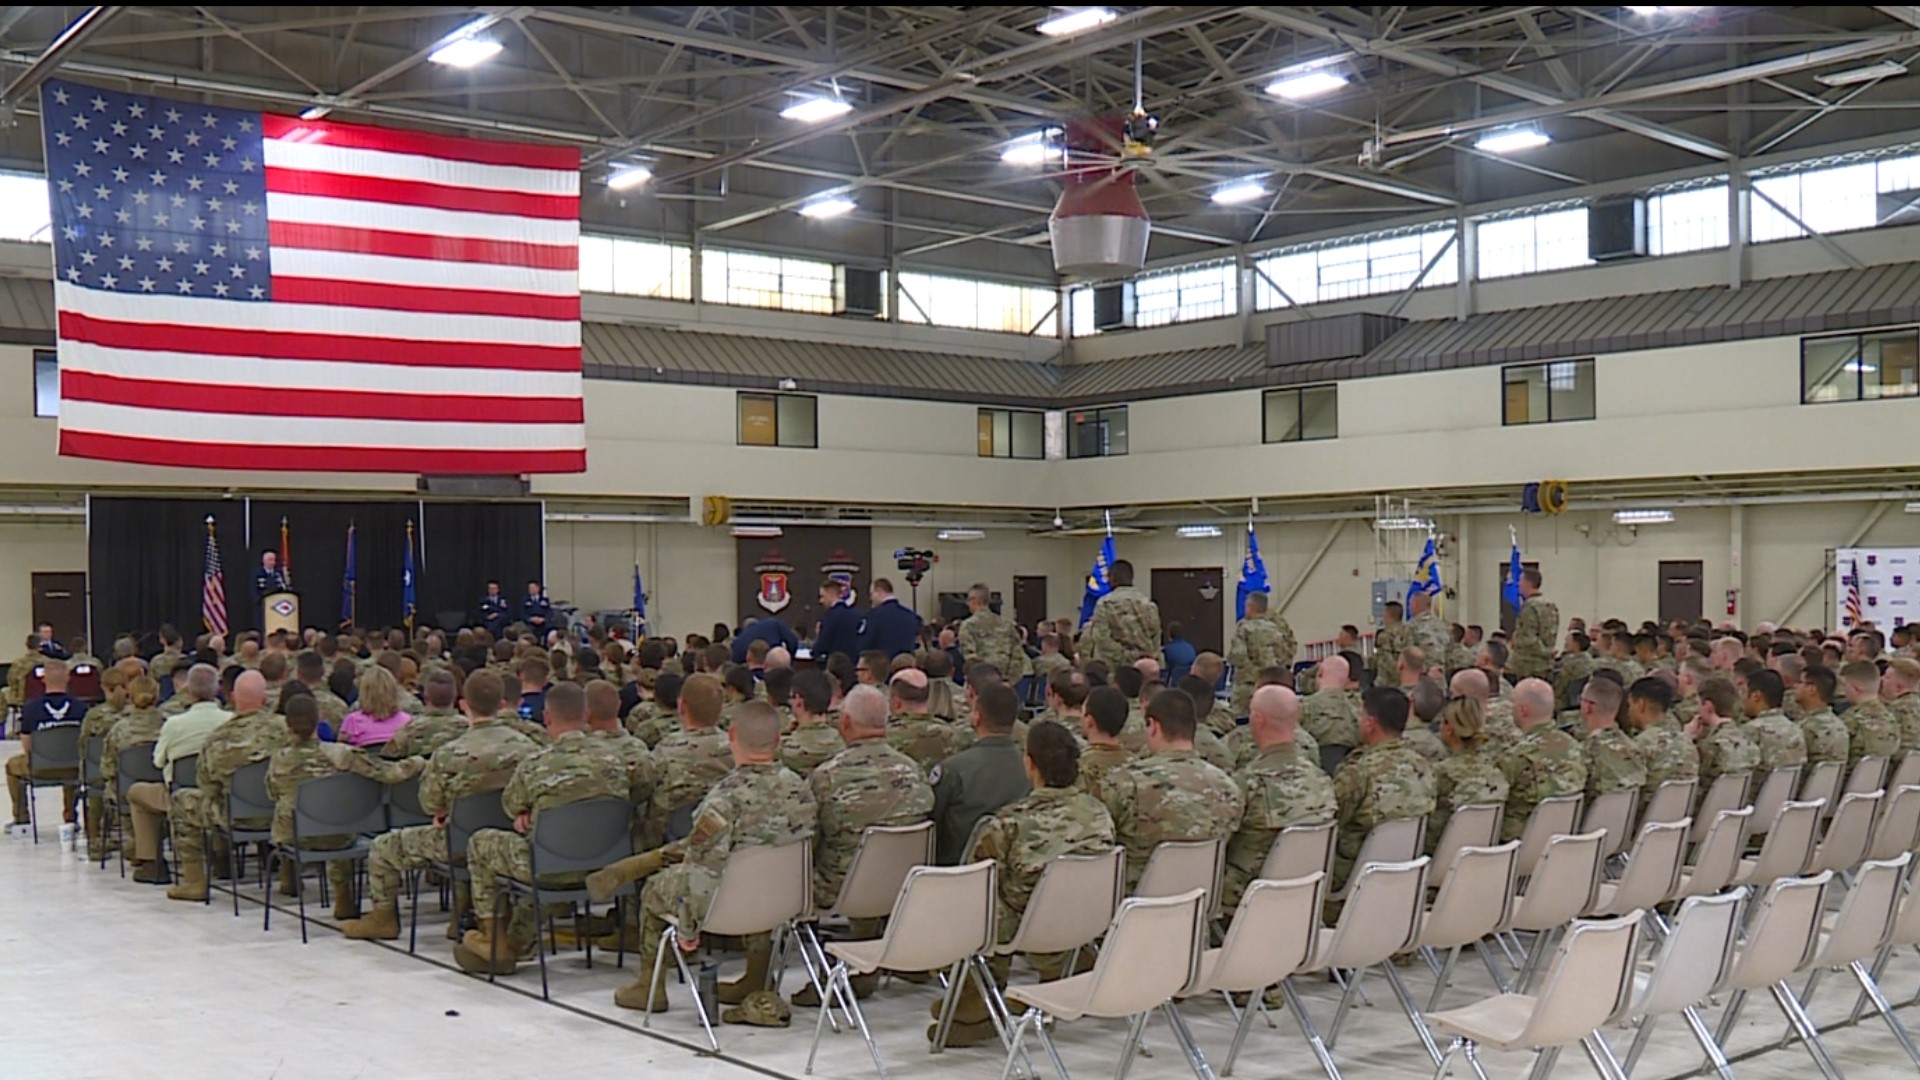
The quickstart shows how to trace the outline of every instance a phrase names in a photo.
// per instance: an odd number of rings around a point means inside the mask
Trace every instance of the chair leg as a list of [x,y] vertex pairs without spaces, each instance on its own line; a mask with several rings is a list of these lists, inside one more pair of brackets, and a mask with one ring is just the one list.
[[[976,983],[1003,1045],[1010,1045],[1013,1021],[1007,1004],[992,976],[992,970],[985,955],[976,955],[970,958],[968,969]],[[1038,1078],[1037,1070],[1023,1052],[1026,1075]]]
[[1321,1034],[1306,1011],[1292,980],[1288,979],[1281,984],[1285,1002],[1329,1080],[1342,1080],[1340,1072]]
[[1550,929],[1537,932],[1526,953],[1526,959],[1515,985],[1518,991],[1524,993],[1530,988],[1534,978],[1549,953],[1552,943],[1558,932]]
[[[300,917],[301,938],[303,945],[308,943],[307,917],[304,905],[304,866],[296,856],[294,861],[296,894]],[[324,875],[321,883],[324,890]]]
[[1449,951],[1446,959],[1436,972],[1436,981],[1427,1006],[1428,1011],[1436,1010],[1444,993],[1450,982],[1451,977],[1462,947],[1456,946]]
[[[1736,1080],[1732,1067],[1719,1043],[1714,1038],[1697,1007],[1691,1007],[1681,1012],[1693,1036],[1708,1056],[1709,1063],[1722,1080]],[[1627,1067],[1630,1072],[1633,1063],[1630,1057]]]
[[[816,991],[820,996],[820,1012],[817,1018],[814,1035],[804,1070],[805,1075],[811,1075],[820,1042],[828,1022],[832,1004],[831,992],[815,980]],[[827,980],[828,986],[838,986],[833,975],[830,971]],[[812,976],[810,957],[808,961],[810,979]],[[803,944],[803,959],[807,955]],[[1011,1059],[1007,1067],[1011,1069]]]
[[1142,1050],[1144,1032],[1149,1016],[1145,1011],[1130,1018],[1128,1034],[1116,1072],[1115,1080],[1126,1080],[1134,1060]]
[[1827,1080],[1843,1080],[1843,1076],[1829,1054],[1812,1021],[1806,1014],[1785,981],[1775,984],[1769,988],[1777,1004],[1790,1021],[1799,1031],[1816,1066]]
[[1336,1045],[1339,1034],[1349,1010],[1353,1007],[1353,999],[1358,991],[1366,973],[1366,969],[1355,969],[1349,978],[1345,980],[1343,992],[1336,1008],[1335,1014],[1326,1035],[1326,1042],[1329,1047]]
[[1862,963],[1856,961],[1848,967],[1862,987],[1863,992],[1889,1026],[1898,1042],[1916,1065],[1920,1065],[1920,1052],[1910,1035],[1893,1012],[1877,983]]
[[1581,1041],[1581,1046],[1603,1080],[1629,1080],[1616,1057],[1600,1032],[1597,1029],[1594,1033]]
[[1257,1010],[1256,1004],[1264,994],[1264,990],[1256,990],[1250,994],[1247,1005],[1239,1011],[1238,1020],[1228,1053],[1221,1070],[1221,1077],[1231,1077],[1234,1066],[1252,1024],[1253,1018]]
[[[1892,947],[1885,947],[1878,952],[1869,970],[1869,975],[1876,985],[1883,976],[1886,968],[1892,957],[1893,951]],[[1849,1024],[1858,1024],[1863,1017],[1870,1002],[1867,993],[1863,990],[1857,998],[1849,1020]]]
[[1549,1047],[1536,1052],[1533,1063],[1527,1075],[1528,1080],[1548,1080],[1558,1062],[1561,1047]]
[[[1053,1051],[1052,1043],[1047,1038],[1042,1014],[1036,1009],[1029,1009],[1015,1024],[1009,1037],[1009,1045],[1000,1080],[1010,1080],[1017,1058],[1025,1058],[1024,1041],[1029,1029],[1038,1030],[1049,1051]],[[1053,1062],[1060,1080],[1068,1080],[1067,1073],[1057,1054],[1053,1053]],[[816,1046],[818,1036],[816,1032]]]
[[1456,1054],[1460,1053],[1464,1046],[1464,1040],[1455,1036],[1437,1066],[1434,1076],[1434,1080],[1445,1080],[1450,1075],[1452,1062]]
[[[1810,975],[1806,984],[1798,994],[1798,999],[1804,1009],[1809,1006],[1824,974],[1824,969],[1816,968]],[[1793,1025],[1789,1024],[1784,1032],[1778,1045],[1781,1050],[1789,1047],[1797,1036]]]
[[1476,1075],[1477,1080],[1489,1080],[1477,1057],[1477,1045],[1469,1039],[1464,1045],[1463,1054]]
[[852,1016],[854,1024],[868,1047],[881,1080],[890,1080],[879,1046],[874,1039],[850,984],[850,975],[845,964],[836,965],[831,977],[837,984],[837,991],[845,1008]]
[[705,1032],[711,1051],[717,1054],[719,1050],[717,1039],[709,1012],[710,1007],[717,1007],[717,1002],[710,1003],[705,1001],[700,994],[699,981],[687,966],[685,954],[679,947],[677,931],[672,944],[674,959],[681,976],[685,980],[690,994],[693,999],[697,1015]]
[[966,960],[961,960],[952,965],[946,975],[946,991],[942,999],[942,1009],[936,1025],[935,1034],[930,1050],[930,1054],[942,1053],[951,1028],[952,1018],[962,991],[962,982],[967,977],[964,969],[969,966]]
[[[841,1031],[840,1023],[831,1016],[834,1005],[834,997],[829,991],[829,975],[833,966],[819,940],[814,924],[808,923],[800,927],[796,943],[809,979],[821,1003],[820,1007],[827,1016],[827,1024],[836,1035]],[[846,1016],[848,1027],[852,1024],[851,1016]]]
[[[662,933],[657,943],[655,960],[648,984],[648,996],[650,1005],[652,996],[662,990],[662,978],[665,960],[669,949],[677,950],[678,935],[675,926],[669,925]],[[642,1013],[642,1028],[650,1028],[652,1012],[650,1008]],[[620,932],[624,933],[624,926]]]
[[409,913],[409,927],[408,952],[411,956],[416,952],[418,921],[419,898],[421,871],[411,867],[408,871],[408,888],[410,900]]
[[1438,1063],[1442,1056],[1422,1015],[1409,989],[1390,960],[1381,966],[1388,982],[1430,1058]]
[[1170,1000],[1162,1005],[1162,1010],[1174,1032],[1176,1042],[1180,1045],[1197,1080],[1216,1080],[1215,1074],[1205,1057],[1186,1022],[1173,1001]]
[[1625,1059],[1623,1071],[1630,1074],[1649,1041],[1651,1033],[1656,1017],[1649,1015],[1641,1018]]
[[[1497,963],[1493,951],[1487,944],[1487,939],[1483,939],[1476,947],[1476,951],[1496,988],[1501,993],[1510,992],[1511,982],[1506,973],[1501,970],[1501,965]],[[1496,934],[1491,940],[1504,952],[1507,947]]]

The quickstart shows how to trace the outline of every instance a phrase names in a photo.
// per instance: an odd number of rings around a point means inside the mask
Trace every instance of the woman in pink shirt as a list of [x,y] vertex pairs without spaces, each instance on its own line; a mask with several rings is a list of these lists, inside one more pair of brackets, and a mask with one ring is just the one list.
[[376,664],[361,674],[358,680],[356,708],[343,719],[339,737],[339,742],[358,747],[384,745],[412,718],[400,708],[398,683],[389,671]]

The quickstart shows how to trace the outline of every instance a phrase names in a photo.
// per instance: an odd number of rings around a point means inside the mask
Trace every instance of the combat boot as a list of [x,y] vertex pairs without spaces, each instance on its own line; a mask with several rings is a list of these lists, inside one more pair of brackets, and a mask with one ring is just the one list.
[[136,882],[159,885],[167,885],[171,883],[172,879],[165,861],[160,858],[140,864],[134,871],[132,877]]
[[517,970],[519,947],[510,937],[505,926],[489,918],[479,918],[479,928],[466,934],[454,949],[454,958],[461,970],[476,974],[511,975]]
[[298,884],[296,880],[298,873],[296,866],[290,862],[282,862],[279,867],[278,890],[280,895],[286,897],[294,897],[298,895]]
[[585,886],[593,902],[608,903],[623,886],[637,882],[662,868],[665,860],[662,850],[656,849],[625,858],[585,876]]
[[350,890],[337,890],[335,895],[333,913],[335,920],[341,922],[358,920],[361,914],[358,899],[351,894]]
[[397,903],[390,902],[374,906],[365,917],[344,921],[340,928],[344,937],[353,940],[397,940],[400,936],[400,926],[397,913]]
[[746,947],[747,968],[739,979],[719,982],[717,995],[720,1003],[726,1005],[737,1005],[743,1003],[751,992],[766,989],[768,975],[771,964],[771,939],[769,935],[754,935],[747,940]]
[[208,895],[208,886],[204,864],[191,860],[181,865],[176,883],[167,890],[167,899],[174,900],[196,902],[204,902]]
[[664,985],[655,988],[652,994],[648,995],[647,984],[652,976],[651,962],[640,966],[643,973],[632,982],[615,991],[614,1000],[616,1005],[623,1008],[654,1013],[662,1013],[668,1010],[669,1002]]

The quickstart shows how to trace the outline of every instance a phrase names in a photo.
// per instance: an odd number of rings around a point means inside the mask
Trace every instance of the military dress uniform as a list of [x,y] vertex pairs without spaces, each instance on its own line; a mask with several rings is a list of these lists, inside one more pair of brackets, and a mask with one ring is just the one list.
[[1134,760],[1110,772],[1105,781],[1104,802],[1114,819],[1117,841],[1127,849],[1126,886],[1130,893],[1137,884],[1155,847],[1168,841],[1229,840],[1241,824],[1246,800],[1229,774],[1205,762],[1193,750],[1169,750]]
[[817,719],[800,724],[785,734],[782,739],[779,754],[782,763],[802,777],[807,777],[820,765],[845,749],[846,744],[838,731],[823,720]]
[[1100,660],[1112,666],[1130,664],[1143,657],[1158,657],[1161,648],[1162,625],[1158,606],[1135,586],[1117,586],[1099,599],[1085,631],[1085,651],[1089,660]]
[[1760,770],[1767,773],[1779,768],[1806,764],[1808,759],[1806,741],[1798,726],[1793,724],[1780,710],[1774,708],[1744,722],[1741,728],[1760,750]]
[[510,620],[510,608],[507,598],[503,595],[487,595],[482,597],[479,603],[479,617],[481,625],[496,639],[500,638],[504,633]]
[[[1892,761],[1904,747],[1904,737],[1901,722],[1884,702],[1876,700],[1856,704],[1849,709],[1841,720],[1848,735],[1848,751],[1846,761],[1849,771],[1865,756],[1878,756]],[[1910,694],[1905,698],[1895,700],[1913,700]],[[1823,710],[1831,717],[1830,710]]]
[[1586,761],[1579,743],[1567,733],[1544,724],[1525,733],[1503,751],[1500,765],[1509,782],[1509,794],[1502,832],[1502,842],[1522,839],[1534,808],[1548,798],[1583,795],[1587,781]]
[[1291,627],[1283,617],[1269,611],[1260,615],[1247,617],[1239,622],[1229,643],[1227,659],[1233,666],[1232,712],[1237,716],[1247,714],[1259,672],[1265,668],[1279,666],[1290,668],[1297,650],[1297,643]]
[[1401,738],[1395,738],[1356,749],[1341,765],[1334,778],[1337,812],[1336,851],[1329,895],[1343,887],[1351,873],[1367,834],[1386,821],[1430,817],[1436,806],[1436,785],[1432,765]]
[[1295,743],[1287,742],[1265,747],[1250,763],[1233,774],[1234,783],[1244,798],[1244,813],[1227,846],[1222,898],[1226,912],[1233,912],[1250,883],[1257,879],[1276,837],[1287,825],[1330,823],[1338,813],[1333,782]]
[[981,608],[963,621],[958,632],[958,645],[969,663],[990,663],[1000,670],[1010,685],[1030,673],[1031,667],[1017,630],[1000,616],[989,609]]
[[1433,767],[1435,806],[1428,819],[1426,850],[1429,855],[1434,853],[1452,815],[1467,806],[1496,804],[1504,806],[1509,799],[1510,785],[1500,765],[1500,750],[1496,745],[1481,741],[1447,757]]
[[1505,669],[1516,678],[1550,678],[1554,652],[1559,636],[1561,620],[1558,608],[1542,594],[1536,594],[1524,601],[1517,615],[1510,643],[1509,659]]

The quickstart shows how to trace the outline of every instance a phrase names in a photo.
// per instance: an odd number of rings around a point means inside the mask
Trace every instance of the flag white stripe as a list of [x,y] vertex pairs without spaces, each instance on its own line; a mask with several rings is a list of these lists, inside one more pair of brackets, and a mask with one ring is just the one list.
[[183,442],[214,442],[266,448],[295,446],[352,447],[428,450],[576,450],[585,445],[584,424],[497,424],[430,420],[367,420],[320,417],[257,416],[170,411],[66,400],[62,401],[61,430]]
[[576,247],[580,236],[578,219],[546,219],[512,215],[406,206],[335,197],[269,192],[266,199],[269,221],[312,224],[462,238],[496,240],[551,246]]
[[581,342],[580,322],[567,320],[407,312],[324,305],[271,303],[178,296],[113,293],[56,281],[57,310],[111,320],[211,327],[226,330],[309,333],[387,339],[577,347]]
[[549,270],[493,264],[411,258],[308,249],[273,244],[270,264],[275,275],[396,285],[496,291],[518,294],[573,297],[578,294],[578,272]]
[[271,138],[264,140],[264,157],[266,166],[437,184],[449,187],[560,196],[577,196],[579,191],[579,170],[557,170],[472,163],[405,153],[328,145],[324,140],[300,142]]
[[128,378],[139,378],[223,386],[294,386],[302,389],[423,394],[449,393],[509,399],[579,397],[583,386],[578,373],[525,371],[505,369],[488,370],[482,379],[471,369],[221,356],[116,348],[70,341],[60,344],[59,369]]

